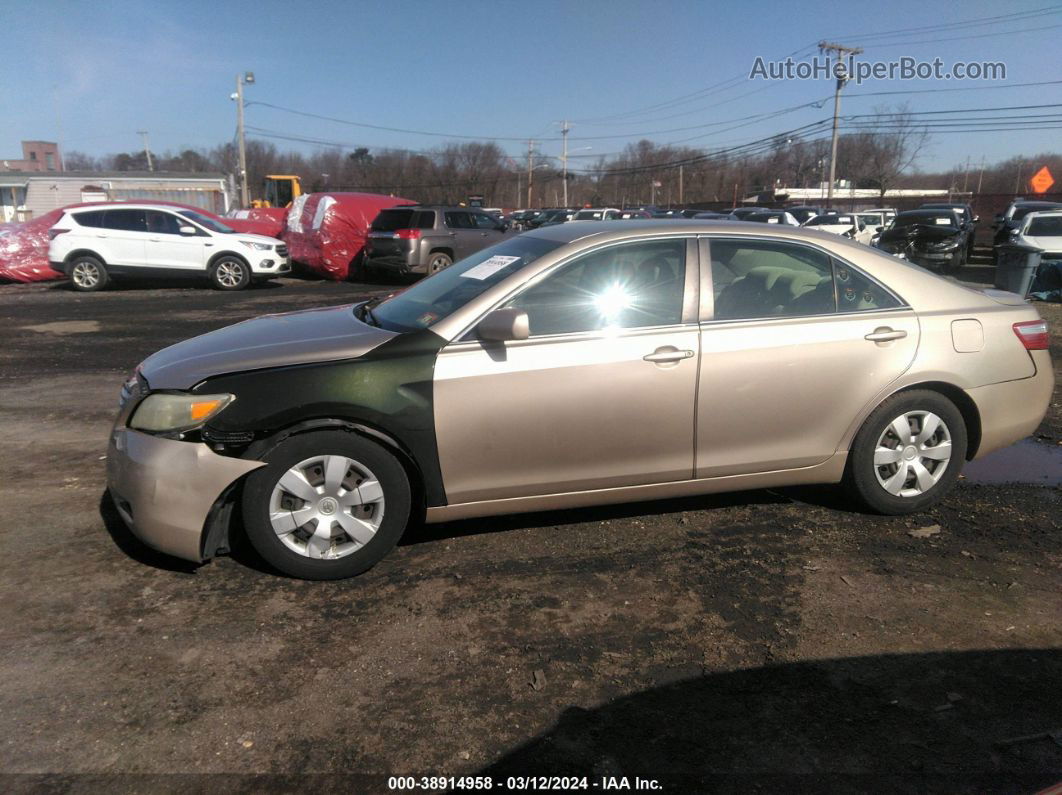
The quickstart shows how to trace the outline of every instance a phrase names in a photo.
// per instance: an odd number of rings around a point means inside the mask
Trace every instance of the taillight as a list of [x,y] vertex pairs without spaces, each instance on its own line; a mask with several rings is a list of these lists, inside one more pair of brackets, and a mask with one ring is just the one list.
[[1027,350],[1047,350],[1049,346],[1047,323],[1043,320],[1013,323],[1013,330]]
[[398,239],[407,240],[419,239],[421,236],[422,230],[418,228],[414,228],[410,229],[399,229],[394,232],[393,237]]
[[54,227],[48,230],[49,239],[53,240],[59,235],[70,231],[69,229],[55,228]]

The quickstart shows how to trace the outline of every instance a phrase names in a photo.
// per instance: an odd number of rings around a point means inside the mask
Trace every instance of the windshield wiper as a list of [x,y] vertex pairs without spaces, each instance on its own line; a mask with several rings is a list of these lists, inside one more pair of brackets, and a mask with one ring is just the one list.
[[364,303],[357,308],[360,310],[360,314],[357,319],[379,328],[380,324],[373,312],[371,306],[374,304],[379,302],[380,298],[374,298]]

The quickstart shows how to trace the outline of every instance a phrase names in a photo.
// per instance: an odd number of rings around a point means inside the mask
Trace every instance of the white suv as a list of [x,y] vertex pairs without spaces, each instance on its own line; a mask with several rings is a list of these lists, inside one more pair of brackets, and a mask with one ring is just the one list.
[[253,280],[269,279],[291,271],[287,248],[280,240],[259,235],[237,233],[216,219],[193,210],[148,204],[117,203],[67,209],[50,231],[49,258],[51,267],[67,275],[76,291],[94,291],[103,288],[112,276],[207,276],[216,288],[223,290],[242,290]]

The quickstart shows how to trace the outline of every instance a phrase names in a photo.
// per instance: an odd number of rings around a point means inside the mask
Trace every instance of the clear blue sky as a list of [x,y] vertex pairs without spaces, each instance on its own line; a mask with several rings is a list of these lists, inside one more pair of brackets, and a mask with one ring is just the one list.
[[[575,156],[613,153],[643,132],[696,126],[767,113],[830,96],[833,81],[753,83],[745,79],[756,56],[777,59],[826,37],[846,43],[855,37],[1046,8],[1053,2],[896,2],[840,4],[809,1],[747,4],[681,0],[606,0],[451,3],[431,2],[183,2],[179,3],[7,1],[0,8],[7,49],[0,63],[0,157],[19,157],[19,139],[61,139],[65,149],[101,154],[138,149],[137,130],[148,130],[154,152],[211,146],[233,139],[236,107],[229,99],[237,72],[253,70],[258,82],[248,88],[246,98],[353,121],[482,137],[557,138],[560,118],[575,119],[569,142]],[[1004,61],[1009,84],[1062,79],[1058,57],[1062,4],[1056,14],[941,32],[913,32],[866,47],[865,59],[893,59],[907,54],[922,59]],[[862,92],[1001,84],[969,81],[874,81],[846,88],[842,113],[869,113],[877,105],[907,100],[914,111],[1062,103],[1062,85],[860,98]],[[924,169],[947,168],[969,157],[975,162],[1060,148],[1060,130],[937,135],[919,165]],[[431,148],[446,139],[352,127],[250,105],[246,123],[280,133],[375,147]],[[647,136],[657,141],[716,147],[739,144],[817,120],[831,113],[830,102],[727,130],[728,125]],[[604,123],[591,121],[663,103],[740,76],[731,86],[666,108]],[[498,141],[514,157],[526,151],[526,143]],[[560,143],[546,140],[541,151],[556,155]],[[275,141],[280,148],[313,148]]]

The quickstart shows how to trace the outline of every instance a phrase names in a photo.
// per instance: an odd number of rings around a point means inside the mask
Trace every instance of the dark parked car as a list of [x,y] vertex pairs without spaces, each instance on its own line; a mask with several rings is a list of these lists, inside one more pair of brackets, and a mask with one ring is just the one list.
[[812,218],[826,213],[827,211],[820,207],[816,206],[811,206],[802,205],[798,206],[788,207],[784,209],[796,218],[799,224],[803,224]]
[[482,249],[498,243],[505,232],[505,226],[496,217],[474,208],[435,206],[404,206],[381,211],[372,224],[366,244],[363,267],[367,275],[384,272],[399,275],[414,273],[433,274]]
[[719,212],[706,211],[697,213],[693,218],[696,220],[731,220],[727,214]]
[[919,209],[899,213],[890,226],[880,234],[878,248],[888,253],[905,258],[928,269],[945,273],[953,273],[965,265],[971,227],[963,222],[954,209]]
[[758,207],[739,207],[730,212],[730,217],[734,220],[746,220],[746,216],[752,213],[767,211],[770,208]]
[[956,211],[959,215],[961,221],[966,224],[968,228],[967,249],[967,260],[972,255],[976,236],[976,225],[979,221],[979,217],[974,212],[971,204],[955,203],[923,203],[919,209],[951,209]]

